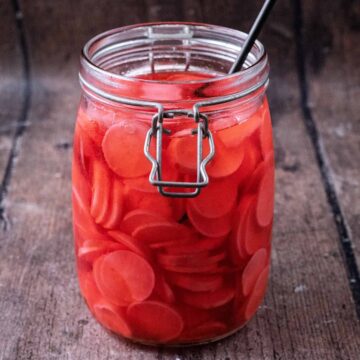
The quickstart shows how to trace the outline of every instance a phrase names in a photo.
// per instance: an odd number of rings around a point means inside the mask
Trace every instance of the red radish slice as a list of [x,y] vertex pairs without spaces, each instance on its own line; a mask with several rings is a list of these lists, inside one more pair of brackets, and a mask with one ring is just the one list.
[[226,147],[231,148],[237,147],[242,145],[245,140],[246,139],[253,134],[256,129],[260,127],[261,120],[261,115],[258,111],[250,117],[232,127],[220,131],[216,134]]
[[159,273],[156,274],[156,279],[155,286],[153,292],[153,294],[157,295],[160,299],[161,300],[167,303],[174,303],[175,301],[175,296],[173,291],[169,285],[166,281],[163,275]]
[[268,253],[266,249],[262,248],[255,252],[255,253],[251,258],[247,264],[243,272],[242,277],[242,292],[244,296],[248,296],[252,291],[259,276],[268,263]]
[[138,177],[149,173],[151,169],[151,164],[145,156],[143,150],[143,146],[148,129],[145,125],[132,121],[133,122],[124,121],[116,124],[109,128],[106,133],[102,142],[103,153],[107,163],[112,170],[119,176],[128,178],[131,177]]
[[269,154],[273,152],[272,130],[272,126],[271,121],[270,114],[268,110],[265,110],[264,114],[263,112],[263,116],[262,123],[260,129],[260,135],[261,151],[263,158],[266,158]]
[[142,301],[149,297],[155,285],[155,277],[153,269],[145,259],[132,252],[123,250],[119,250],[100,257],[94,264],[94,275],[95,281],[100,291],[104,297],[116,305],[125,306],[135,301]]
[[269,243],[271,235],[271,224],[265,228],[261,227],[257,224],[256,217],[256,210],[255,205],[251,205],[247,214],[246,220],[245,220],[242,234],[243,240],[243,244],[246,251],[249,255],[254,254],[258,249],[267,247]]
[[137,227],[131,235],[146,244],[154,244],[159,243],[163,244],[176,242],[180,244],[188,241],[191,235],[190,230],[184,226],[180,224],[168,222],[164,221],[164,222],[151,223]]
[[226,235],[230,232],[232,228],[232,224],[231,219],[232,217],[230,212],[224,216],[217,218],[210,219],[202,216],[194,209],[192,205],[188,201],[187,206],[187,213],[190,220],[195,229],[203,235],[210,237],[221,237]]
[[220,266],[215,260],[220,259],[219,261],[226,257],[222,254],[221,257],[219,256],[213,259],[208,263],[201,266],[179,266],[167,264],[168,265],[163,265],[163,268],[168,271],[176,273],[190,274],[219,273],[223,270]]
[[207,262],[208,258],[210,257],[209,253],[207,251],[203,252],[199,252],[199,253],[180,255],[162,254],[161,253],[157,255],[157,259],[159,264],[161,265],[168,266],[196,266]]
[[144,176],[144,177],[124,179],[124,183],[128,188],[130,190],[135,190],[140,192],[151,193],[155,194],[158,192],[157,187],[153,186],[149,181],[149,177],[148,176]]
[[97,146],[101,146],[102,139],[109,125],[109,121],[106,122],[101,119],[101,114],[97,119],[93,118],[90,118],[88,114],[84,111],[81,108],[78,113],[77,120],[77,124],[82,130]]
[[123,211],[125,200],[123,186],[118,179],[113,179],[109,202],[108,207],[108,213],[105,222],[102,223],[102,226],[107,229],[113,229],[118,227],[121,221],[123,215]]
[[253,140],[249,139],[244,142],[244,152],[245,152],[243,161],[241,165],[235,173],[231,176],[240,187],[239,191],[244,189],[243,188],[250,179],[252,174],[258,165],[261,161],[261,154],[258,146],[256,146]]
[[79,271],[78,273],[79,285],[82,295],[85,299],[90,309],[92,310],[94,305],[102,296],[97,287],[92,274],[91,272],[85,272]]
[[214,291],[220,288],[223,284],[223,277],[219,275],[200,275],[192,274],[190,275],[173,273],[169,273],[168,276],[169,282],[177,286],[184,289],[196,292],[210,291]]
[[182,301],[189,305],[202,309],[211,309],[219,307],[226,304],[231,301],[234,297],[235,293],[234,289],[230,288],[222,288],[212,292],[190,292],[185,290],[181,293],[181,297]]
[[189,200],[193,206],[196,211],[204,217],[211,218],[217,218],[225,215],[230,212],[232,208],[233,208],[237,198],[237,184],[229,178],[227,178],[217,181],[210,181],[209,185],[204,188],[198,196],[194,198]]
[[111,184],[110,179],[110,175],[107,170],[105,166],[99,161],[94,161],[93,164],[92,194],[92,196],[90,212],[96,223],[101,224],[105,219],[107,214],[110,189]]
[[170,254],[179,254],[177,255],[185,254],[189,254],[213,250],[218,248],[223,245],[225,241],[225,237],[219,237],[207,238],[197,239],[194,237],[193,241],[187,244],[182,245],[178,245],[174,244],[173,246],[166,247],[166,252]]
[[152,193],[142,192],[135,190],[130,189],[127,194],[127,205],[129,210],[131,211],[136,209],[140,209],[150,211],[160,216],[170,220],[173,216],[173,208],[170,199],[161,195],[158,193]]
[[156,341],[167,342],[175,339],[179,336],[183,329],[184,323],[179,313],[170,306],[164,303],[156,301],[145,301],[140,303],[134,303],[128,307],[127,314],[135,338],[140,340],[149,341]]
[[85,240],[79,248],[77,253],[79,258],[80,259],[91,263],[95,261],[100,256],[113,251],[120,250],[126,250],[127,248],[121,244],[108,241],[89,240]]
[[151,211],[142,209],[137,209],[131,211],[125,215],[121,224],[121,228],[125,233],[131,234],[137,227],[149,224],[150,223],[155,223],[163,221],[166,221],[166,219],[155,213]]
[[78,165],[74,162],[73,161],[72,170],[72,187],[74,194],[75,192],[78,199],[77,199],[82,206],[88,208],[90,204],[91,198],[91,191],[90,182],[87,180],[86,175],[84,170],[80,169],[79,165]]
[[181,336],[181,340],[185,340],[189,341],[200,340],[205,341],[214,337],[225,334],[227,330],[227,326],[222,322],[214,320],[202,324],[196,327],[183,332]]
[[[197,166],[197,135],[189,135],[191,136],[177,137],[173,138],[171,141],[167,151],[167,158],[173,161],[179,168],[181,172],[186,173],[192,173],[196,172]],[[209,153],[209,148],[208,141],[203,141],[203,158]]]
[[104,300],[102,300],[97,303],[93,306],[94,315],[103,326],[112,331],[116,333],[129,338],[132,334],[131,330],[128,325],[125,319],[124,314],[124,310],[116,306],[115,306]]
[[206,322],[211,321],[211,319],[213,315],[210,311],[189,306],[185,304],[181,304],[181,308],[179,310],[183,319],[185,326],[184,332],[188,329],[192,329]]
[[260,226],[264,227],[268,226],[271,222],[273,218],[274,202],[274,175],[272,171],[268,171],[263,177],[260,182],[257,196],[256,211],[256,217],[257,221]]
[[133,252],[143,257],[149,257],[149,252],[145,245],[140,242],[136,239],[120,231],[109,231],[108,233],[111,237],[111,238],[127,248]]
[[[183,257],[179,257],[170,255],[158,255],[158,260],[160,265],[165,269],[169,271],[177,272],[182,273],[203,273],[209,271],[216,270],[220,261],[224,260],[226,256],[225,252],[219,254],[198,258],[196,262],[194,256],[192,259],[188,254],[189,260],[187,260]],[[174,259],[177,257],[177,260]]]
[[244,157],[244,151],[243,147],[235,148],[226,148],[224,144],[218,139],[214,135],[215,149],[215,156],[208,165],[206,169],[209,176],[216,178],[223,178],[235,173],[239,168],[243,161]]
[[244,311],[244,316],[246,320],[249,320],[255,313],[258,308],[261,304],[265,295],[268,281],[269,270],[269,266],[262,271],[257,280],[254,288],[246,304]]

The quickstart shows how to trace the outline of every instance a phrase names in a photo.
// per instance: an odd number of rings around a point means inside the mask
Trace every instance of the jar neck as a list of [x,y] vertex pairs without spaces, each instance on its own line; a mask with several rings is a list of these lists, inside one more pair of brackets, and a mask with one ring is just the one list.
[[[84,47],[81,58],[80,78],[83,89],[87,94],[107,103],[117,106],[117,98],[155,102],[161,103],[165,108],[171,108],[190,107],[197,102],[244,93],[237,99],[238,102],[253,100],[263,96],[269,73],[269,64],[263,45],[257,41],[254,45],[245,64],[245,69],[240,72],[229,75],[227,73],[235,60],[247,35],[239,31],[212,25],[189,23],[152,23],[119,28],[103,33],[90,40]],[[137,76],[158,72],[170,72],[182,72],[186,71],[207,74],[208,78],[188,81],[180,80],[167,81],[142,79]]]

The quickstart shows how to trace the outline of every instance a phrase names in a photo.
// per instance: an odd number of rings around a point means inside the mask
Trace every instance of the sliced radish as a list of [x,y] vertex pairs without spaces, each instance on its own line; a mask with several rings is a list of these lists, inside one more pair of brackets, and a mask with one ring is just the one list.
[[257,112],[247,119],[229,128],[222,130],[220,130],[217,134],[219,138],[227,148],[232,148],[241,146],[248,137],[252,135],[255,130],[260,127],[261,120],[261,114]]
[[100,256],[113,251],[120,250],[126,250],[127,248],[121,244],[109,241],[87,240],[85,240],[78,250],[77,254],[80,259],[91,263],[95,261]]
[[233,208],[237,198],[237,183],[228,178],[217,181],[210,181],[209,185],[204,188],[198,196],[194,198],[189,200],[193,206],[196,211],[204,217],[211,218],[217,218],[225,215],[230,212],[232,208]]
[[151,164],[145,156],[143,150],[143,146],[148,128],[147,126],[135,121],[122,121],[109,128],[106,133],[102,142],[103,153],[107,163],[113,172],[122,177],[129,178],[142,176],[149,173],[151,169]]
[[268,171],[262,178],[259,185],[257,197],[256,210],[256,217],[257,221],[260,226],[264,227],[268,226],[271,222],[273,218],[274,202],[274,175],[272,171]]
[[261,304],[265,295],[268,281],[269,270],[269,266],[262,271],[257,280],[253,290],[246,304],[244,311],[244,316],[246,320],[249,320],[255,313],[258,308]]
[[232,227],[232,215],[233,214],[229,213],[224,216],[217,218],[210,219],[202,216],[193,208],[192,204],[188,202],[187,205],[187,213],[190,220],[195,229],[203,235],[210,237],[219,237],[226,236],[231,231]]
[[100,300],[102,296],[100,292],[95,283],[92,272],[87,272],[79,271],[78,274],[79,284],[82,295],[85,299],[90,309],[93,310],[93,307],[96,302]]
[[270,117],[270,113],[267,108],[264,112],[260,129],[260,136],[261,150],[263,158],[266,158],[269,154],[273,152],[272,130],[271,118]]
[[126,312],[135,338],[142,341],[166,342],[174,340],[179,336],[183,329],[184,323],[179,313],[172,307],[164,303],[156,301],[145,301],[143,302],[131,304]]
[[161,244],[164,246],[167,244],[177,243],[181,244],[185,242],[189,241],[191,235],[190,230],[183,225],[175,223],[169,222],[164,221],[164,222],[151,223],[137,227],[131,235],[146,244]]
[[159,299],[167,303],[174,303],[175,301],[175,296],[173,291],[167,282],[162,274],[158,271],[156,274],[156,279],[155,286],[153,292],[153,294],[158,295]]
[[179,245],[174,244],[165,248],[166,252],[170,254],[190,254],[199,252],[210,251],[218,248],[224,245],[225,241],[225,237],[214,237],[202,238],[198,239],[194,237],[193,241],[187,244]]
[[244,157],[244,151],[243,147],[235,148],[226,148],[222,141],[218,139],[214,135],[215,149],[215,156],[208,165],[206,169],[209,176],[216,178],[223,178],[235,173],[239,168],[243,161]]
[[248,296],[251,293],[260,274],[267,265],[269,260],[268,253],[266,249],[262,248],[255,252],[247,264],[243,272],[242,277],[242,292],[244,296]]
[[198,292],[182,291],[180,295],[183,302],[189,305],[202,309],[211,309],[219,307],[228,303],[234,298],[235,292],[233,288],[222,288],[211,292]]
[[227,330],[227,326],[222,322],[213,320],[208,322],[207,322],[185,331],[183,333],[181,336],[181,340],[185,340],[190,342],[192,341],[199,340],[204,341],[212,339],[217,336],[226,334]]
[[149,251],[146,246],[135,238],[132,237],[120,231],[109,231],[108,233],[111,237],[111,238],[135,253],[143,257],[149,257]]
[[131,234],[137,227],[149,224],[150,223],[158,223],[156,222],[166,221],[166,219],[155,213],[151,211],[142,209],[137,209],[131,211],[125,215],[121,224],[121,228],[125,233]]
[[125,310],[110,303],[106,300],[102,299],[93,306],[94,315],[103,326],[112,331],[116,333],[129,338],[132,334],[131,330],[125,319]]
[[119,250],[105,255],[99,258],[94,264],[94,276],[97,286],[106,299],[117,305],[125,306],[135,301],[142,301],[149,297],[155,285],[155,277],[153,269],[145,259],[132,252],[123,250]]
[[204,275],[190,274],[192,275],[173,273],[169,273],[168,276],[169,282],[181,288],[192,291],[197,292],[210,291],[214,291],[220,288],[223,284],[223,277],[220,275]]

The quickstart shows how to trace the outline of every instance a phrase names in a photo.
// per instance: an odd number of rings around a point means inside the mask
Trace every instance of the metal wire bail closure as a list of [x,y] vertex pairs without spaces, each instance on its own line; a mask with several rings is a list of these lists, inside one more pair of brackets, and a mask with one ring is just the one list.
[[[188,198],[197,196],[200,192],[202,187],[208,185],[209,179],[206,170],[206,166],[210,160],[215,156],[215,149],[213,137],[208,127],[208,119],[206,115],[200,113],[194,105],[194,111],[178,110],[174,110],[164,111],[160,108],[154,116],[152,122],[152,126],[147,133],[144,146],[144,151],[145,155],[152,164],[152,169],[149,175],[149,181],[152,185],[157,186],[160,193],[165,196],[172,197],[177,197]],[[172,132],[168,129],[164,128],[163,121],[164,118],[172,118],[180,115],[184,115],[193,118],[198,127],[191,132],[197,135],[197,157],[196,182],[186,182],[166,181],[162,180],[162,140],[164,133],[167,137]],[[152,138],[156,138],[156,158],[154,158],[150,152],[150,147]],[[203,141],[208,137],[209,145],[209,153],[203,158]],[[195,189],[191,192],[169,191],[164,188],[172,188]]]

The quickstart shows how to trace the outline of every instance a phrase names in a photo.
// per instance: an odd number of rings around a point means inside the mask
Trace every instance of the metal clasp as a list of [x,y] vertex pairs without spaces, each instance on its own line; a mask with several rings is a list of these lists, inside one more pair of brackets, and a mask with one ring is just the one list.
[[[160,193],[165,196],[172,197],[178,197],[187,198],[197,196],[200,192],[202,187],[208,185],[209,179],[206,170],[206,166],[215,154],[215,149],[213,137],[209,129],[207,116],[199,112],[197,107],[194,107],[194,111],[176,110],[162,111],[162,108],[153,116],[152,125],[148,132],[145,140],[144,149],[145,156],[149,159],[152,164],[152,169],[149,176],[149,180],[152,185],[157,186]],[[186,182],[166,181],[162,180],[162,141],[164,133],[167,137],[172,132],[168,129],[164,128],[163,121],[164,118],[172,118],[180,115],[184,115],[193,118],[197,124],[197,128],[193,129],[192,133],[197,135],[197,159],[196,182]],[[156,138],[156,159],[150,154],[150,147],[152,138]],[[209,152],[203,159],[203,141],[208,137],[209,145]],[[196,189],[190,192],[168,191],[164,188],[173,188]]]

